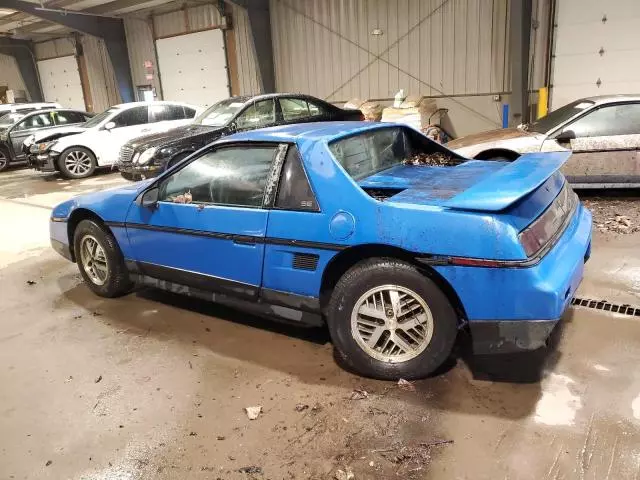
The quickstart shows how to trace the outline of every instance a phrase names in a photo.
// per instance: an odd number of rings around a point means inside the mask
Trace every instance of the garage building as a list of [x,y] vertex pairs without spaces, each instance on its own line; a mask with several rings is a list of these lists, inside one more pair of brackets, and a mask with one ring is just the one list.
[[[6,0],[0,14],[0,86],[23,92],[33,100],[41,98],[96,112],[123,101],[157,98],[209,105],[227,96],[273,91],[305,92],[338,104],[354,98],[372,99],[386,105],[401,88],[407,94],[434,97],[439,108],[449,109],[445,124],[457,136],[536,118],[539,88],[549,87],[549,107],[556,107],[580,96],[633,92],[640,81],[636,69],[625,60],[632,52],[633,23],[640,17],[640,6],[631,0],[615,0],[605,6],[571,0],[270,0],[206,1],[54,0],[42,3]],[[590,75],[584,75],[584,65],[589,65]],[[510,105],[506,119],[504,105]]]

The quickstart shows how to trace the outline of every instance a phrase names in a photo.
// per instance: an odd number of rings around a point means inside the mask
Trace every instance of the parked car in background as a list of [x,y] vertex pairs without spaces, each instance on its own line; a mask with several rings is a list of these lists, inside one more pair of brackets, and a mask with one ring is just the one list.
[[28,113],[32,111],[39,110],[61,108],[60,104],[53,102],[42,102],[38,103],[20,103],[0,104],[0,120],[4,116],[10,113]]
[[157,175],[195,151],[222,136],[238,131],[260,128],[276,125],[334,120],[339,121],[364,120],[362,113],[358,110],[342,109],[312,96],[299,94],[267,94],[265,95],[233,97],[217,103],[198,116],[191,124],[171,131],[136,138],[123,146],[118,163],[118,167],[124,177],[130,180],[136,180]]
[[346,364],[365,375],[387,379],[425,377],[448,359],[459,330],[469,331],[475,353],[502,353],[541,348],[562,316],[579,285],[591,245],[591,217],[558,171],[570,153],[532,153],[511,162],[468,161],[408,126],[363,122],[333,122],[282,126],[236,134],[214,142],[158,177],[121,188],[76,197],[55,207],[50,221],[51,245],[66,258],[76,262],[87,286],[101,297],[115,297],[129,292],[132,278],[139,283],[212,300],[298,324],[327,325],[334,345]]
[[23,162],[27,159],[22,147],[25,140],[36,133],[46,132],[63,125],[79,125],[91,118],[92,114],[82,111],[67,109],[56,109],[52,110],[37,110],[29,112],[10,112],[0,118],[0,171],[6,170],[12,163]]
[[83,178],[92,175],[97,167],[111,166],[116,163],[121,147],[128,141],[141,135],[148,133],[165,131],[191,122],[198,112],[198,107],[178,102],[155,101],[153,102],[134,102],[114,106],[97,115],[84,124],[76,127],[55,129],[44,135],[37,135],[32,139],[33,145],[29,148],[36,153],[30,157],[30,164],[34,169],[44,172],[60,172],[65,178]]
[[569,182],[576,188],[640,187],[640,95],[611,95],[579,99],[558,109],[532,123],[513,128],[490,131],[453,140],[446,146],[469,158],[512,161],[523,153],[538,152],[572,151],[573,155],[562,169]]

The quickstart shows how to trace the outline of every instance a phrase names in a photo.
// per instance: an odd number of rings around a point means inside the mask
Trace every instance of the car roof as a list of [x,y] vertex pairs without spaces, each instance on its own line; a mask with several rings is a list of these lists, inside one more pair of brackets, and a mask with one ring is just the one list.
[[281,93],[270,93],[251,95],[243,95],[231,97],[228,99],[238,102],[246,103],[250,101],[257,101],[265,99],[276,98],[288,97],[301,98],[306,98],[315,100],[332,105],[331,103],[308,94],[288,92],[284,93],[280,92]]
[[620,94],[616,95],[606,95],[587,97],[582,100],[591,101],[598,105],[617,102],[624,101],[635,101],[640,102],[640,94]]
[[349,122],[321,122],[305,123],[285,125],[237,133],[223,139],[220,143],[236,141],[257,141],[287,143],[299,140],[310,140],[314,141],[323,140],[329,142],[340,138],[346,136],[362,132],[381,128],[398,127],[403,125],[395,123],[347,121]]
[[17,111],[27,109],[41,109],[45,107],[54,108],[58,108],[59,104],[52,102],[37,102],[35,103],[18,103],[4,104],[0,104],[0,111]]
[[187,106],[191,108],[202,108],[193,105],[182,102],[157,100],[155,101],[142,101],[125,103],[114,105],[108,108],[127,109],[132,108],[137,106],[154,105],[174,105]]
[[23,113],[18,111],[13,113],[19,113],[23,114],[25,118],[29,116],[38,115],[38,114],[55,112],[57,113],[62,112],[69,112],[69,111],[87,114],[88,112],[76,109],[70,108],[43,108],[40,109]]

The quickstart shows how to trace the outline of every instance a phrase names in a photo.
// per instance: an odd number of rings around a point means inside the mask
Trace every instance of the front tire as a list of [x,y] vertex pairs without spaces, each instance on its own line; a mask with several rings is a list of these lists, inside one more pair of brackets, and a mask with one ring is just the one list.
[[125,265],[123,256],[111,232],[91,220],[82,220],[78,225],[74,233],[74,252],[80,272],[85,282],[94,293],[100,296],[110,298],[121,296],[127,293],[131,288],[131,282]]
[[360,262],[344,274],[335,287],[329,303],[327,315],[328,324],[333,343],[342,361],[351,369],[363,375],[386,380],[423,378],[432,373],[446,361],[452,350],[457,334],[457,315],[446,296],[434,282],[408,263],[390,258],[375,258]]
[[141,181],[142,179],[142,175],[133,173],[124,172],[120,172],[122,177],[127,180],[130,181],[134,182]]
[[97,166],[96,156],[89,150],[83,147],[70,147],[62,152],[58,160],[58,164],[60,172],[65,178],[76,179],[85,178],[90,176],[94,173]]

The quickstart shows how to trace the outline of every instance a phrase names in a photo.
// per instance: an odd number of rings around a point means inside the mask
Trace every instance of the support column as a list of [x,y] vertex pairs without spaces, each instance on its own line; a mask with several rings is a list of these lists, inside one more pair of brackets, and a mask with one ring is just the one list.
[[23,12],[67,27],[77,31],[103,39],[113,66],[120,95],[124,103],[134,101],[134,93],[123,19],[78,13],[68,10],[62,12],[40,8],[38,3],[32,3],[21,0],[3,0],[3,7]]
[[0,53],[11,56],[15,58],[26,88],[32,101],[35,102],[40,102],[44,101],[32,43],[28,41],[8,38],[0,38]]
[[510,111],[509,126],[516,126],[529,120],[529,98],[528,89],[530,46],[530,38],[532,18],[532,0],[512,0],[510,6],[510,51],[511,85],[512,90]]

